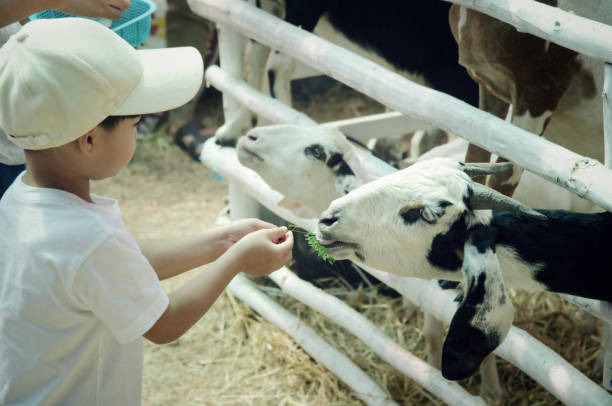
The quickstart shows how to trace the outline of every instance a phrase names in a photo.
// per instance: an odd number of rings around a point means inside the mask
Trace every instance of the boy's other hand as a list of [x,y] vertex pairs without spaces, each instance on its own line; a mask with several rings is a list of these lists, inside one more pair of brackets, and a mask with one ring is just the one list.
[[227,253],[234,256],[240,270],[249,274],[259,276],[266,275],[280,268],[291,260],[292,256],[293,238],[292,232],[288,231],[286,227],[277,227],[273,228],[265,228],[250,233],[238,241]]
[[227,239],[230,243],[232,245],[241,239],[246,235],[252,232],[264,229],[270,229],[277,228],[277,226],[271,223],[266,222],[262,220],[254,218],[247,218],[234,221],[223,227],[226,227]]
[[123,12],[129,8],[131,3],[130,0],[55,0],[56,5],[53,8],[60,11],[76,15],[90,17],[100,17],[115,20],[120,18]]

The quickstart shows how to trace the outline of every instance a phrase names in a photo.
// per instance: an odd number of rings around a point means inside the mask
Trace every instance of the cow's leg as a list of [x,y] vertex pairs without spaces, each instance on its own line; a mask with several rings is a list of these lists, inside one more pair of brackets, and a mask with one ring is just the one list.
[[[253,40],[248,40],[245,52],[245,81],[252,87],[256,89],[261,89],[264,70],[270,52],[269,48]],[[240,136],[244,134],[256,124],[256,117],[248,108],[242,106],[237,114],[219,128],[215,135],[217,143],[221,145],[234,146]]]
[[[518,106],[513,104],[508,113],[506,120],[510,122],[516,126],[535,134],[541,135],[542,134],[551,115],[551,112],[546,112],[541,115],[533,118],[530,113],[521,108],[521,98],[513,96],[513,100],[517,100]],[[489,176],[487,185],[492,188],[508,196],[512,196],[519,182],[523,172],[523,168],[514,166],[511,171]],[[496,162],[507,162],[505,158],[499,157]],[[517,111],[523,111],[522,115],[516,114]]]
[[[508,110],[508,104],[504,102],[489,92],[481,85],[479,85],[479,109],[486,111],[500,118],[505,118]],[[488,151],[474,144],[469,144],[466,154],[465,162],[489,162],[491,158],[491,153]],[[487,178],[483,176],[474,178],[475,181],[484,184],[486,179]]]
[[411,139],[410,148],[410,157],[416,160],[417,158],[433,148],[448,142],[448,135],[445,131],[438,128],[431,128],[433,129],[418,130]]
[[[270,54],[266,68],[269,94],[290,107],[292,105],[291,88],[291,81],[296,65],[295,61],[290,57],[278,51],[275,51]],[[299,27],[309,32],[313,31],[319,19],[330,6],[328,0],[311,0],[309,1],[286,1],[284,5],[285,7],[285,14],[284,19],[286,22]],[[277,15],[278,11],[271,11]]]
[[287,105],[291,106],[292,102],[291,91],[291,79],[295,69],[295,60],[288,56],[277,51],[272,51],[268,60],[267,69],[268,83],[270,95]]

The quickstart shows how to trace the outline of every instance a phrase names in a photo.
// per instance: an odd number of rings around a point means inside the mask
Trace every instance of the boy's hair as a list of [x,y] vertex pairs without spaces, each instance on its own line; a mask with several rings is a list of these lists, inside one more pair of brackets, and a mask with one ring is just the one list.
[[126,115],[122,116],[109,116],[105,119],[99,124],[103,129],[107,131],[111,131],[123,120],[137,117],[140,115]]
[[41,150],[65,145],[90,131],[110,116],[126,116],[160,112],[173,109],[189,101],[199,91],[203,77],[203,62],[200,54],[194,47],[185,47],[136,50],[112,30],[95,21],[83,18],[70,17],[58,19],[39,19],[27,23],[0,48],[0,127],[11,135],[10,141],[27,150]]

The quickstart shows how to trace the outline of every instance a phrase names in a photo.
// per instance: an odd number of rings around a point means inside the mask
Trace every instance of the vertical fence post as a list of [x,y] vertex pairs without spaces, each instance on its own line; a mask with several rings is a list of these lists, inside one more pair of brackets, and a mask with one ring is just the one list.
[[[612,169],[612,63],[606,63],[605,66],[603,97],[604,142],[605,160],[605,166]],[[612,324],[602,320],[602,350],[604,353],[603,380],[602,384],[607,390],[612,391]]]
[[[218,24],[219,40],[219,52],[220,64],[224,71],[236,79],[242,79],[244,68],[244,53],[246,41],[245,37],[240,34],[228,25],[222,24]],[[229,184],[228,188],[230,211],[230,215],[232,219],[236,219],[248,217],[257,217],[259,213],[258,205],[256,201],[249,195],[236,186],[234,181],[228,180]],[[224,117],[225,122],[230,122],[232,118],[237,115],[241,107],[240,103],[225,92],[222,94]]]
[[605,63],[604,84],[602,98],[603,96],[603,109],[604,131],[605,167],[612,168],[612,63]]

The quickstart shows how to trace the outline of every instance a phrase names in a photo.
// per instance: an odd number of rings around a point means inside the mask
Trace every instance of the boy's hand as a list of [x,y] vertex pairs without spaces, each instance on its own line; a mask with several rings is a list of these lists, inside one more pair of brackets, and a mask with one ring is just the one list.
[[56,5],[53,8],[57,10],[76,15],[90,17],[100,17],[115,20],[120,18],[123,11],[127,10],[130,6],[130,0],[55,0]]
[[231,246],[241,239],[246,235],[252,232],[264,229],[270,229],[277,228],[277,226],[259,219],[253,218],[247,218],[234,221],[226,226],[227,239],[230,243]]
[[258,276],[265,275],[277,270],[290,261],[292,257],[293,235],[286,227],[265,228],[250,233],[241,239],[229,250],[227,254],[234,256],[240,270],[247,273]]

